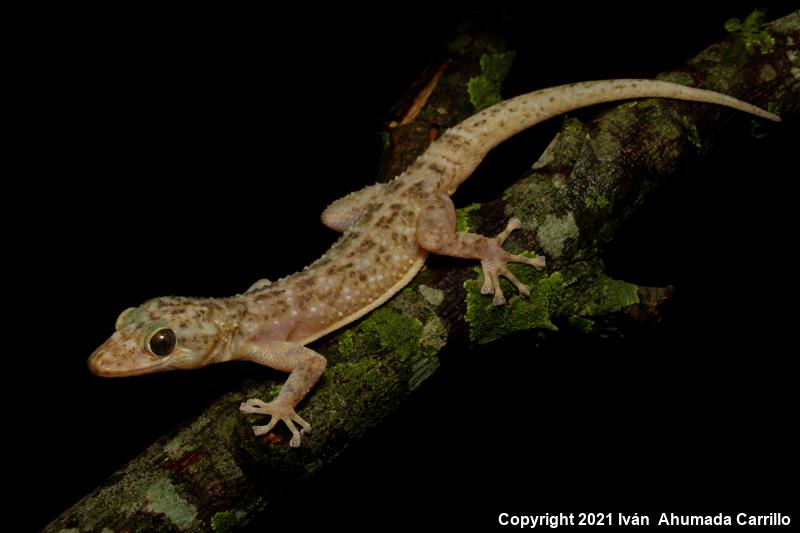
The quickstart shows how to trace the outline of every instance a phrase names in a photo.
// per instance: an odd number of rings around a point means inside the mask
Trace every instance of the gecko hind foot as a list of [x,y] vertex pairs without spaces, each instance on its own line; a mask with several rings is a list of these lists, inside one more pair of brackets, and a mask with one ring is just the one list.
[[532,258],[508,253],[501,246],[512,232],[522,226],[519,219],[511,218],[505,229],[493,239],[489,239],[491,245],[486,257],[481,258],[481,265],[484,275],[484,281],[481,290],[481,294],[494,294],[493,304],[498,306],[505,304],[506,300],[500,287],[499,277],[502,276],[508,279],[517,289],[522,297],[528,297],[530,293],[529,287],[517,279],[507,268],[507,263],[513,262],[527,264],[541,271],[545,266],[545,257]]
[[[303,434],[311,432],[311,425],[297,414],[293,408],[286,405],[278,404],[274,401],[268,403],[258,399],[253,398],[241,403],[239,410],[244,413],[270,415],[272,418],[268,424],[260,426],[251,426],[255,435],[263,435],[269,433],[276,425],[278,421],[283,421],[294,435],[290,441],[290,447],[296,448],[300,446],[301,438]],[[300,425],[302,429],[298,430],[297,425]]]

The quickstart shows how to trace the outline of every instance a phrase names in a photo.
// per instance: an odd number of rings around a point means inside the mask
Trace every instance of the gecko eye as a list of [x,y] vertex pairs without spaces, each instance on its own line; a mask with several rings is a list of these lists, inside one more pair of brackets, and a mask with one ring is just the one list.
[[154,355],[162,357],[169,355],[174,349],[176,345],[176,337],[174,332],[170,329],[160,329],[150,338],[149,345],[150,350]]

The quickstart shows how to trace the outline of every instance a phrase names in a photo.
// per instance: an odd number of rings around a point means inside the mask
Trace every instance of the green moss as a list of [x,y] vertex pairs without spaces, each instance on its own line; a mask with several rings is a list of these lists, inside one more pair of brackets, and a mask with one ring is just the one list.
[[671,113],[667,107],[657,100],[651,100],[642,105],[647,105],[648,109],[646,120],[648,124],[654,131],[657,136],[670,141],[674,141],[682,137],[683,131],[675,116]]
[[583,317],[575,316],[571,316],[568,320],[569,325],[573,327],[579,331],[583,333],[589,333],[593,330],[594,326],[594,321],[590,319]]
[[383,132],[379,135],[381,136],[382,146],[384,152],[388,152],[390,150],[391,146],[391,137],[389,133],[387,132]]
[[390,352],[401,360],[405,360],[422,354],[421,337],[423,329],[423,324],[420,320],[405,315],[388,306],[384,306],[374,311],[355,328],[346,332],[339,337],[338,349],[341,354],[347,356],[357,353],[371,352],[375,350],[383,352]]
[[355,346],[355,335],[352,330],[348,330],[339,336],[338,341],[338,349],[341,355],[348,357],[352,354]]
[[780,109],[779,105],[774,102],[768,102],[765,109],[770,112],[775,114],[779,114],[780,113]]
[[179,494],[175,485],[167,478],[163,478],[158,480],[146,490],[146,495],[148,503],[145,510],[158,514],[163,514],[172,523],[181,528],[186,528],[193,522],[198,509]]
[[388,307],[384,307],[375,311],[370,317],[358,327],[365,335],[373,335],[378,341],[381,347],[390,350],[403,361],[421,352],[421,338],[423,325],[419,320],[403,315]]
[[466,207],[456,209],[456,231],[461,233],[470,231],[469,220],[469,213],[478,210],[482,205],[478,203],[474,203]]
[[[688,86],[694,86],[695,82],[691,74],[687,72],[675,71],[671,71],[657,75],[656,79],[663,81],[668,81],[670,82]],[[709,53],[707,50],[702,53]],[[635,101],[631,103],[636,103],[640,101]]]
[[614,313],[631,305],[639,303],[638,289],[637,285],[614,279],[601,275],[591,287],[589,293],[589,297],[579,310],[579,314],[583,316],[599,316]]
[[480,63],[482,75],[488,79],[498,84],[502,83],[507,75],[513,63],[515,55],[515,51],[505,51],[507,52],[492,54],[484,54],[480,59]]
[[224,511],[216,513],[211,519],[211,527],[215,533],[227,533],[235,530],[246,522],[247,514],[245,511],[239,510],[233,511]]
[[587,208],[592,209],[602,209],[606,207],[609,203],[608,199],[604,195],[599,195],[595,197],[590,197],[588,196],[584,198],[584,203]]
[[516,288],[504,279],[501,280],[501,287],[508,300],[506,304],[501,306],[493,305],[491,296],[481,294],[482,278],[468,280],[463,284],[467,291],[466,304],[467,308],[465,319],[469,326],[471,340],[482,344],[487,343],[514,332],[534,329],[557,330],[551,319],[560,307],[565,293],[565,284],[560,271],[548,275],[525,265],[511,264],[509,268],[513,274],[530,287],[530,297],[523,298],[516,294]]
[[724,29],[730,33],[739,33],[748,49],[756,45],[760,48],[762,54],[766,54],[770,53],[774,50],[775,42],[774,37],[769,32],[762,28],[762,24],[764,17],[764,13],[759,10],[755,10],[742,21],[737,18],[732,18],[725,22]]
[[[338,386],[329,390],[335,391],[330,398],[324,399],[330,409],[336,409],[340,402],[351,402],[354,397],[365,402],[391,402],[391,395],[386,394],[386,387],[396,389],[397,380],[407,383],[409,389],[413,390],[434,373],[440,364],[436,355],[447,344],[448,326],[434,311],[434,307],[442,302],[444,295],[442,291],[421,284],[418,292],[411,288],[404,289],[387,305],[376,310],[354,328],[339,336],[338,351],[349,360],[335,365],[326,372],[326,379],[332,380]],[[348,432],[359,432],[362,424],[345,420],[337,420],[337,427]],[[411,361],[411,373],[406,375],[407,365],[396,366],[393,361]],[[364,410],[380,416],[380,410],[373,406]],[[397,372],[402,370],[404,374],[397,377]]]
[[634,101],[626,102],[618,105],[617,107],[621,109],[625,109],[634,107],[638,105],[639,101]]
[[380,368],[382,364],[378,361],[366,357],[357,360],[341,363],[334,366],[330,369],[330,378],[337,383],[364,382],[373,384],[377,382],[380,376]]
[[469,80],[467,87],[471,102],[477,111],[484,109],[501,101],[502,99],[499,93],[497,86],[483,76],[478,76]]
[[565,122],[562,127],[563,130],[569,132],[576,132],[582,129],[583,125],[581,121],[577,119],[573,118],[568,118]]
[[264,397],[266,401],[276,397],[279,393],[283,385],[283,381],[278,381],[268,385],[266,393]]
[[507,51],[502,53],[484,54],[480,59],[481,74],[469,80],[467,87],[471,102],[477,111],[482,110],[503,100],[500,94],[503,83],[514,60],[515,51]]
[[682,121],[687,130],[687,137],[698,153],[702,153],[703,149],[702,141],[700,137],[699,132],[695,124],[687,117],[683,115]]
[[[324,387],[317,392],[313,409],[305,412],[312,420],[316,416],[323,416],[331,421],[336,430],[340,430],[352,435],[362,434],[377,423],[396,402],[395,395],[399,391],[397,386],[399,379],[396,368],[387,361],[368,356],[357,360],[335,364],[325,371],[325,380],[336,386]],[[359,416],[351,416],[352,413],[359,413]]]

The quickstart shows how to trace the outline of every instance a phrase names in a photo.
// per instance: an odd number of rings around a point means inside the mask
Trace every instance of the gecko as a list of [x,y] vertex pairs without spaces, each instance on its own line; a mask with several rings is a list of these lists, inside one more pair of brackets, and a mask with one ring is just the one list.
[[495,236],[456,232],[456,211],[450,196],[467,179],[490,150],[517,133],[547,119],[589,105],[634,98],[657,97],[723,105],[777,122],[779,116],[724,94],[662,81],[642,79],[617,79],[575,83],[544,89],[508,99],[485,109],[444,132],[410,167],[389,182],[377,183],[335,201],[322,212],[322,223],[343,234],[324,255],[301,271],[274,282],[260,280],[242,294],[226,298],[160,297],[123,311],[116,320],[114,334],[92,353],[87,364],[94,374],[107,377],[131,376],[176,369],[192,369],[230,360],[248,360],[290,374],[275,398],[268,402],[254,397],[240,404],[239,411],[272,416],[267,425],[253,426],[254,435],[266,434],[282,421],[292,433],[290,447],[300,447],[302,436],[311,431],[311,425],[297,414],[296,406],[320,379],[326,367],[326,359],[307,344],[352,322],[384,303],[413,279],[430,253],[480,261],[483,273],[482,294],[491,295],[494,306],[507,302],[498,282],[501,276],[509,280],[523,298],[530,290],[507,269],[508,262],[523,263],[537,269],[545,268],[545,256],[527,257],[506,252],[502,244],[521,223],[516,217],[509,220],[504,230]]

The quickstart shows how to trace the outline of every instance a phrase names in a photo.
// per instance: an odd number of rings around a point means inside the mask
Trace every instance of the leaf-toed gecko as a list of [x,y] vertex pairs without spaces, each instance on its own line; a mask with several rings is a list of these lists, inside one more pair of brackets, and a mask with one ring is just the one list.
[[506,303],[498,279],[505,276],[524,297],[530,290],[506,269],[509,262],[524,263],[541,270],[546,265],[543,256],[532,258],[507,253],[501,246],[511,232],[520,227],[519,219],[510,219],[505,230],[493,238],[473,233],[455,233],[456,213],[450,197],[493,147],[520,131],[561,113],[594,104],[629,98],[660,97],[719,104],[779,122],[778,116],[723,94],[660,81],[631,79],[576,83],[540,90],[493,105],[443,133],[409,169],[389,182],[375,184],[335,201],[322,213],[322,223],[344,234],[322,257],[301,271],[272,283],[262,279],[243,294],[227,298],[166,297],[153,299],[119,314],[114,334],[89,357],[90,370],[100,376],[128,376],[177,369],[191,369],[229,360],[247,360],[291,373],[276,398],[269,402],[251,398],[240,405],[241,412],[272,415],[269,424],[252,427],[256,435],[266,434],[282,420],[294,434],[289,444],[296,448],[311,427],[294,409],[323,374],[327,360],[305,345],[365,315],[403,288],[421,268],[428,253],[480,260],[484,278],[481,293],[492,295],[495,306]]

